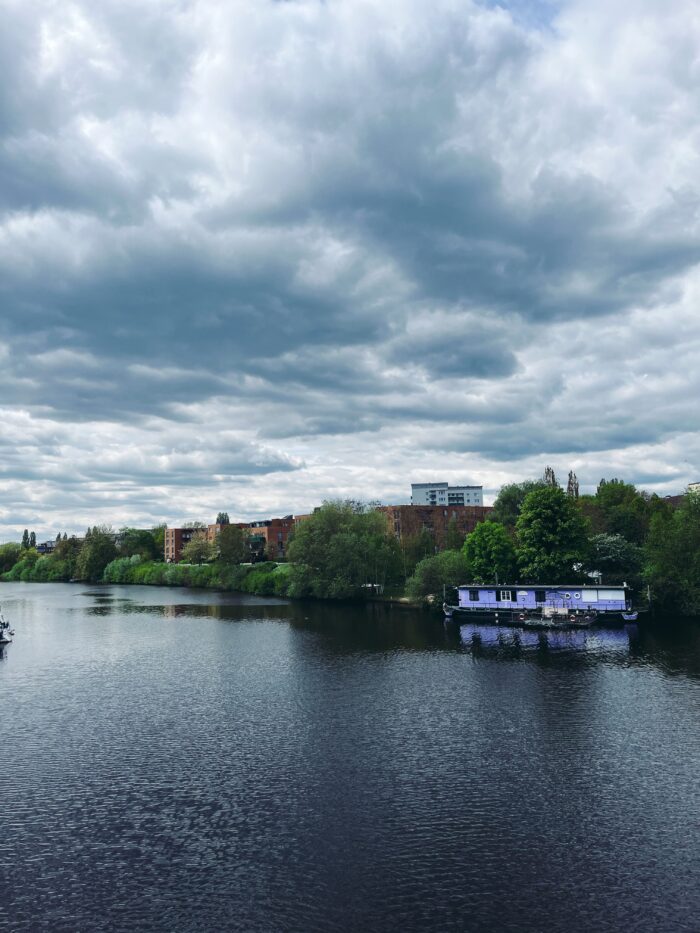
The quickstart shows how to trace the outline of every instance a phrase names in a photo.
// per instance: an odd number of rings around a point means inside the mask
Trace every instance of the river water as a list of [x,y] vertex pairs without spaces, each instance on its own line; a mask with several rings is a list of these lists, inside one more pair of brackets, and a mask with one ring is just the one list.
[[700,931],[700,627],[578,633],[567,640],[500,638],[491,630],[462,629],[413,611],[339,607],[161,588],[1,584],[0,602],[17,635],[0,662],[0,871],[0,929],[15,931],[300,931]]

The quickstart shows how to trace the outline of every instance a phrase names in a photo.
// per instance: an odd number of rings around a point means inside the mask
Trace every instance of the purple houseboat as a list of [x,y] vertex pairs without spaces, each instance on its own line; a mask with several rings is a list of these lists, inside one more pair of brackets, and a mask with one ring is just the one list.
[[444,605],[445,614],[449,616],[455,613],[483,614],[510,622],[515,621],[525,622],[539,620],[555,622],[590,623],[600,616],[621,618],[630,622],[638,616],[632,609],[629,589],[626,585],[605,587],[600,585],[493,585],[485,585],[466,585],[458,587],[458,604],[454,606]]

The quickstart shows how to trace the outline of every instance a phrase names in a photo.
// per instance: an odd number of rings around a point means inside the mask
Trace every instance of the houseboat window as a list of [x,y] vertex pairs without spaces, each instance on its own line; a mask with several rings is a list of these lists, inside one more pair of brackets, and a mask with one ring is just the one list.
[[497,589],[496,588],[495,595],[496,601],[500,601],[501,599],[501,591]]
[[502,590],[501,593],[501,600],[504,601],[512,601],[512,592],[509,590]]
[[469,592],[469,600],[472,601],[479,601],[479,591],[476,589],[470,589]]
[[535,601],[538,603],[544,603],[546,599],[546,591],[541,589],[537,589],[539,590],[535,590]]

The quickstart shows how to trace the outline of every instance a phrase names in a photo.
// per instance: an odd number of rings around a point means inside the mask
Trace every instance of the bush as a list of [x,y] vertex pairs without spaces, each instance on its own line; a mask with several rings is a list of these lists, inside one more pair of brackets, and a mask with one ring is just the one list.
[[418,563],[414,575],[408,580],[406,589],[408,595],[414,598],[420,598],[432,595],[441,595],[443,586],[453,587],[469,582],[469,567],[467,559],[462,552],[454,551],[445,551],[432,557],[426,558]]

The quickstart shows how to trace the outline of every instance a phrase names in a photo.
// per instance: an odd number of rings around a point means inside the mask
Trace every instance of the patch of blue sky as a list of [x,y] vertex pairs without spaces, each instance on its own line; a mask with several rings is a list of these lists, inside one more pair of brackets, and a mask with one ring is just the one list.
[[566,5],[566,0],[478,0],[482,5],[490,7],[500,7],[509,11],[515,21],[529,28],[544,30],[552,28],[553,23],[561,9]]

